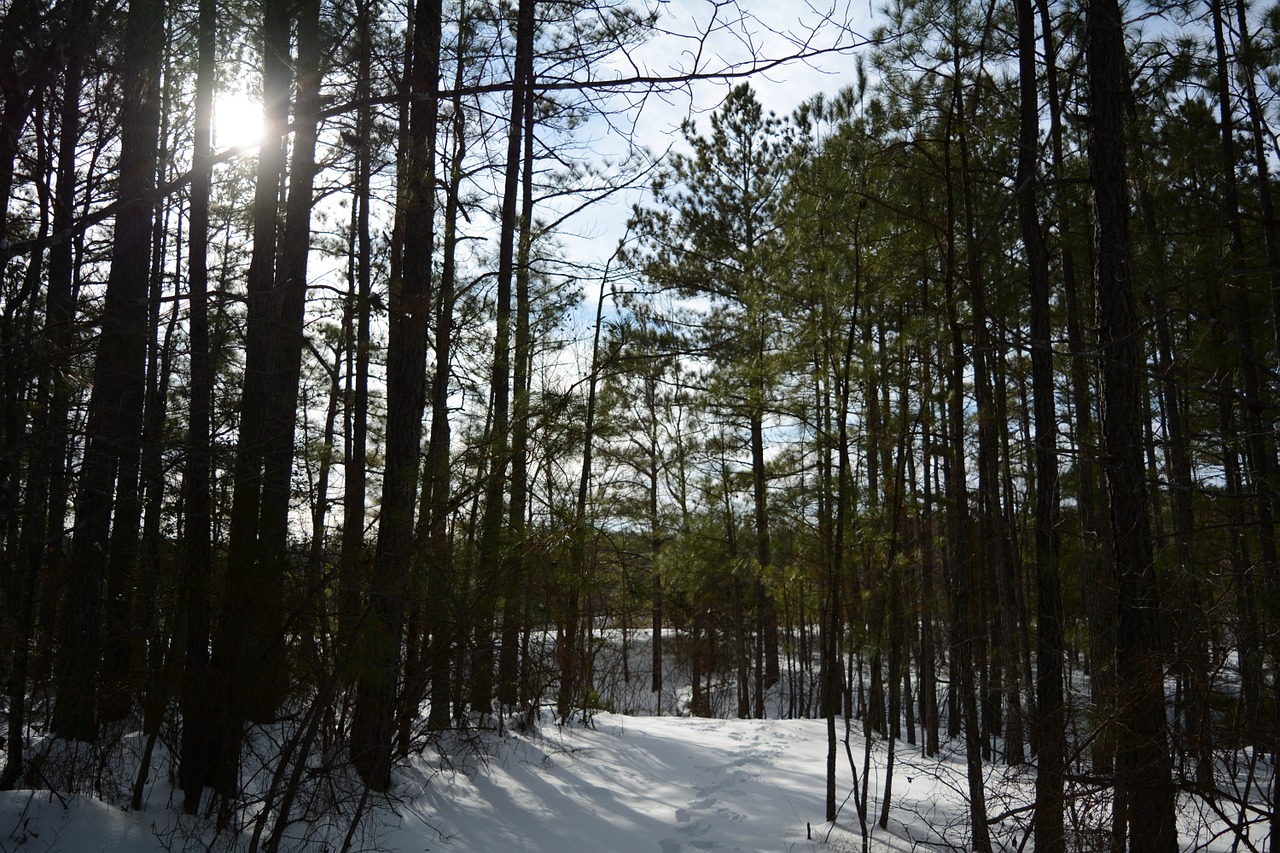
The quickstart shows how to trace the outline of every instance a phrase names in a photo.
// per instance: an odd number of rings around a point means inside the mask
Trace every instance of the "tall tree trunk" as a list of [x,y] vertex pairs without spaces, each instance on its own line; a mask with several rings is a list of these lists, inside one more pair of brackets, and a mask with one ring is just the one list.
[[[645,411],[649,416],[647,443],[646,477],[649,566],[652,578],[651,645],[652,659],[651,690],[654,694],[656,715],[662,715],[662,704],[664,655],[663,627],[665,620],[664,589],[660,560],[663,541],[660,530],[659,501],[660,477],[662,469],[662,455],[659,447],[658,426],[657,377],[650,374],[644,378]],[[599,298],[602,303],[605,293],[603,280]]]
[[[162,523],[165,512],[164,441],[179,315],[176,298],[171,308],[163,339],[154,342],[148,373],[152,376],[147,393],[143,456],[140,471],[144,513],[139,553],[139,573],[131,601],[129,645],[126,649],[128,671],[125,686],[146,694],[143,716],[143,732],[150,737],[158,733],[168,696],[168,687],[160,677],[166,657],[166,632],[159,630],[159,624],[173,609],[173,589],[164,567]],[[153,329],[159,330],[160,277],[156,274]],[[159,271],[160,263],[158,258],[154,270]]]
[[[324,593],[326,552],[328,543],[326,531],[330,506],[329,485],[336,448],[336,429],[339,401],[343,394],[341,375],[346,350],[350,345],[350,339],[344,337],[335,345],[332,365],[320,365],[329,375],[328,397],[320,440],[320,455],[311,510],[311,537],[304,577],[305,586],[300,595],[303,610],[298,621],[298,634],[311,653],[309,664],[320,665],[319,632],[325,619]],[[317,670],[311,677],[320,678]]]
[[[928,395],[936,393],[930,369],[933,357],[929,347],[921,356],[921,424],[922,495],[923,517],[921,521],[920,650],[919,690],[921,705],[921,720],[924,732],[926,758],[935,756],[940,750],[934,615],[937,604],[934,590],[936,569],[934,544],[935,536],[933,504],[934,500],[932,469],[936,461],[933,447],[934,419]],[[921,283],[922,305],[929,304],[927,300],[929,282],[926,277]],[[911,482],[918,482],[913,475]]]
[[[40,589],[39,569],[52,563],[61,552],[66,499],[65,466],[70,400],[67,384],[54,376],[54,367],[67,361],[74,338],[72,323],[74,312],[74,262],[72,241],[64,236],[50,248],[46,287],[44,337],[49,356],[42,369],[39,409],[46,413],[37,426],[37,443],[40,449],[27,476],[28,511],[24,524],[30,527],[31,546],[16,582],[18,605],[12,616],[13,660],[9,681],[7,760],[0,782],[0,790],[11,790],[23,772],[27,703],[26,693],[37,595],[54,596],[53,588]],[[74,215],[77,178],[76,161],[80,131],[80,100],[83,83],[83,44],[78,44],[69,57],[62,84],[55,189],[53,196],[52,226],[54,235],[67,235]]]
[[[757,716],[763,717],[764,691],[777,684],[780,678],[776,607],[768,583],[772,558],[771,554],[767,487],[768,477],[764,452],[763,429],[763,410],[752,411],[750,422],[750,436],[752,467],[753,497],[755,514],[757,575],[755,582],[755,607],[757,618],[756,632],[761,644],[761,660],[757,666]],[[755,369],[763,372],[762,364]]]
[[[598,303],[593,338],[591,367],[588,382],[588,396],[584,430],[582,462],[574,511],[574,522],[570,547],[570,583],[574,584],[585,577],[585,552],[587,529],[587,507],[591,481],[594,450],[596,405],[600,365],[600,338],[603,325],[603,285]],[[561,719],[567,721],[581,688],[582,669],[575,645],[570,639],[574,635],[576,618],[567,619],[562,633],[566,649],[557,649],[560,666],[560,687],[557,702],[557,711]],[[576,604],[577,589],[572,589],[567,592]],[[570,610],[570,617],[576,617],[576,607]]]
[[[947,492],[948,501],[947,546],[952,588],[951,675],[954,694],[957,698],[964,730],[972,848],[979,853],[990,853],[991,847],[987,822],[974,665],[972,615],[972,563],[964,439],[964,382],[965,368],[964,347],[954,283],[956,271],[955,246],[956,241],[954,187],[951,179],[951,129],[948,125],[944,142],[944,166],[947,176],[947,253],[945,262],[944,293],[951,344],[949,386]],[[948,124],[955,118],[948,114]]]
[[[54,382],[52,388],[45,434],[49,445],[47,453],[47,475],[41,479],[49,486],[44,527],[45,552],[43,558],[46,578],[43,582],[36,621],[38,648],[53,649],[56,632],[56,607],[60,598],[66,556],[64,546],[68,508],[69,472],[68,448],[71,444],[71,418],[72,388],[69,382]],[[69,359],[76,340],[76,332],[73,325],[82,259],[82,238],[66,236],[51,247],[48,270],[46,320],[50,330],[50,360],[56,364]],[[80,103],[83,86],[83,52],[89,49],[82,44],[69,63],[64,82],[61,133],[59,141],[58,189],[55,198],[53,220],[55,234],[70,235],[75,212],[80,125]],[[49,665],[45,656],[43,669]]]
[[367,444],[369,409],[369,369],[371,346],[370,331],[372,279],[372,245],[370,219],[373,123],[372,107],[366,103],[371,85],[372,42],[372,0],[361,0],[357,7],[357,35],[360,45],[356,96],[360,103],[356,118],[359,143],[356,152],[354,198],[355,274],[352,289],[354,331],[352,391],[348,413],[350,424],[344,462],[343,523],[338,572],[337,607],[340,642],[348,643],[352,636],[359,616],[361,583],[360,570],[365,543],[367,479]]
[[[1250,30],[1246,0],[1236,0],[1237,25],[1239,36],[1236,61],[1240,68],[1239,76],[1244,82],[1253,158],[1257,178],[1256,183],[1263,230],[1271,301],[1271,317],[1275,351],[1280,352],[1280,226],[1277,221],[1271,188],[1270,163],[1265,146],[1271,130],[1265,124],[1265,113],[1259,101],[1256,89],[1255,49]],[[1242,691],[1249,728],[1256,728],[1261,701],[1261,650],[1257,648],[1257,627],[1252,612],[1252,595],[1241,595],[1240,647],[1243,651],[1241,671]],[[1280,826],[1280,809],[1273,809],[1273,839]]]
[[[452,150],[445,206],[441,274],[436,310],[435,337],[435,364],[431,395],[432,420],[424,474],[427,526],[427,594],[433,616],[429,624],[430,641],[427,663],[429,672],[431,701],[428,724],[434,730],[447,728],[449,721],[449,698],[451,691],[450,650],[457,637],[458,627],[449,593],[452,558],[448,525],[451,472],[450,456],[449,383],[452,364],[453,322],[459,213],[467,128],[460,94],[455,94],[452,100]],[[455,93],[461,91],[464,45],[460,43],[454,81]]]
[[263,118],[264,140],[259,149],[253,209],[253,246],[247,278],[248,324],[238,437],[234,463],[225,588],[214,633],[209,671],[211,714],[209,782],[223,797],[234,797],[238,789],[239,752],[244,721],[259,689],[263,695],[278,695],[280,669],[270,661],[281,661],[281,635],[272,630],[282,604],[282,578],[273,577],[276,566],[258,565],[267,543],[261,543],[263,495],[266,488],[264,470],[271,442],[268,409],[281,403],[272,399],[271,362],[274,335],[279,334],[271,308],[276,282],[279,206],[285,163],[284,129],[288,120],[290,4],[285,0],[263,0],[261,9]]
[[212,120],[216,65],[217,0],[199,0],[197,32],[198,47],[193,139],[193,168],[198,170],[192,182],[189,219],[188,266],[190,313],[189,325],[191,374],[186,466],[184,470],[185,538],[181,582],[181,600],[186,626],[183,680],[179,702],[183,722],[178,782],[184,793],[183,810],[190,815],[198,813],[200,799],[210,767],[209,705],[213,698],[207,695],[210,591],[209,586],[212,569],[211,468],[211,429],[214,381],[208,317],[208,264],[210,177],[208,160],[212,153]]
[[1121,702],[1119,712],[1125,739],[1117,751],[1116,826],[1127,829],[1131,850],[1167,853],[1177,850],[1173,787],[1165,728],[1162,655],[1157,618],[1158,601],[1151,550],[1141,422],[1140,341],[1130,269],[1128,181],[1124,135],[1128,84],[1121,13],[1116,0],[1093,0],[1086,12],[1087,63],[1092,132],[1088,151],[1095,220],[1095,267],[1102,378],[1104,465],[1106,470],[1117,585],[1117,670]]
[[489,711],[493,700],[493,625],[496,587],[500,581],[500,564],[502,557],[502,523],[509,457],[508,434],[510,420],[511,364],[511,292],[515,263],[520,170],[526,98],[530,97],[529,82],[532,71],[535,0],[520,0],[516,36],[516,52],[505,165],[505,179],[500,217],[499,248],[496,299],[496,329],[491,384],[493,416],[488,436],[490,467],[484,490],[484,506],[476,558],[478,590],[474,631],[475,651],[469,703],[474,710]]
[[[1154,319],[1162,441],[1169,480],[1169,505],[1177,558],[1174,584],[1180,593],[1174,618],[1179,691],[1182,700],[1175,712],[1181,725],[1185,725],[1197,759],[1196,773],[1203,790],[1212,790],[1212,738],[1210,732],[1209,639],[1198,578],[1192,555],[1194,520],[1192,501],[1193,483],[1189,444],[1185,426],[1184,407],[1180,394],[1167,306],[1156,303],[1147,288],[1147,301],[1155,311]],[[1166,268],[1167,260],[1147,177],[1144,173],[1136,182],[1150,265],[1157,270]],[[1135,154],[1138,170],[1145,173],[1148,165],[1140,148]],[[1135,118],[1136,106],[1131,100],[1130,117]]]
[[[284,605],[294,428],[303,335],[320,71],[319,6],[311,0],[297,7],[282,0],[265,0],[263,10],[265,139],[260,151],[254,207],[254,245],[248,280],[249,324],[228,558],[228,574],[211,661],[211,686],[225,699],[218,708],[213,784],[227,796],[237,789],[239,746],[245,719],[268,719],[289,689]],[[277,225],[290,85],[289,32],[293,14],[297,23],[295,132],[283,228]]]
[[[173,335],[178,313],[172,311],[163,344],[160,339],[165,264],[169,240],[169,220],[174,204],[166,200],[159,216],[153,216],[152,226],[143,410],[137,461],[119,474],[108,569],[107,598],[103,621],[104,643],[100,680],[99,717],[104,723],[126,719],[133,706],[134,693],[145,692],[147,652],[151,619],[156,610],[159,579],[148,559],[158,546],[163,489],[163,439]],[[161,89],[155,181],[167,179],[170,164],[169,131],[173,86],[166,84]],[[170,65],[168,25],[166,21],[162,68]],[[175,254],[181,254],[181,231],[175,239]],[[144,727],[156,722],[154,714],[148,719],[144,713]],[[158,666],[162,655],[154,659]]]
[[147,304],[154,207],[146,197],[155,184],[158,138],[161,61],[166,10],[164,0],[131,0],[126,25],[119,193],[126,202],[116,216],[111,262],[86,428],[88,439],[77,496],[68,592],[68,632],[59,660],[53,729],[61,737],[91,741],[97,736],[97,675],[101,649],[102,587],[108,573],[110,545],[135,541],[139,531],[121,529],[109,540],[119,477],[137,469],[145,392]]
[[[1245,247],[1236,172],[1235,130],[1229,81],[1222,0],[1209,0],[1213,20],[1216,62],[1216,85],[1220,119],[1222,200],[1229,237],[1223,296],[1230,296],[1228,311],[1231,338],[1239,358],[1242,381],[1246,460],[1256,521],[1261,573],[1264,580],[1266,612],[1275,613],[1280,603],[1280,561],[1277,552],[1274,492],[1276,479],[1275,410],[1266,386],[1260,381],[1258,365],[1266,362],[1255,349],[1250,291],[1245,264]],[[1276,253],[1274,219],[1266,219],[1264,231],[1269,259]],[[1274,630],[1266,633],[1272,638],[1268,650],[1274,663],[1280,661],[1280,641],[1276,641]],[[1273,265],[1270,270],[1273,305],[1280,304],[1275,288],[1280,280],[1280,272]],[[1266,168],[1264,164],[1259,171],[1259,178],[1266,181]],[[1279,680],[1274,686],[1275,696],[1280,698]]]
[[26,455],[29,468],[39,466],[34,439],[39,411],[31,412],[32,394],[31,381],[35,377],[34,401],[42,404],[47,392],[46,369],[36,366],[24,345],[35,333],[38,310],[38,286],[44,270],[44,249],[50,229],[52,153],[47,144],[45,125],[47,112],[42,101],[35,112],[37,220],[34,245],[13,295],[0,310],[0,354],[4,357],[3,398],[0,402],[0,590],[0,630],[5,636],[3,652],[7,659],[18,651],[13,645],[20,628],[24,581],[36,563],[30,558],[38,554],[40,537],[34,519],[42,513],[40,487],[22,489],[20,474],[24,466],[18,461]]
[[1037,604],[1036,741],[1039,764],[1036,778],[1034,828],[1036,850],[1045,853],[1065,852],[1064,814],[1065,719],[1062,663],[1064,649],[1057,527],[1059,514],[1058,495],[1057,421],[1052,358],[1048,261],[1038,214],[1039,178],[1037,169],[1039,114],[1036,72],[1035,20],[1032,0],[1017,0],[1020,98],[1019,148],[1016,188],[1022,240],[1027,254],[1030,297],[1035,436],[1035,552]]
[[510,546],[503,560],[504,610],[498,674],[498,702],[507,707],[514,706],[519,695],[518,687],[529,661],[519,664],[518,643],[525,602],[524,581],[525,576],[524,539],[529,496],[528,453],[532,358],[530,332],[530,307],[531,251],[533,240],[533,191],[535,99],[530,78],[527,84],[522,125],[524,133],[521,202],[518,226],[518,243],[515,274],[516,307],[513,364],[514,402],[511,427],[511,493],[509,513]]
[[[1060,249],[1068,348],[1070,355],[1071,400],[1075,418],[1076,453],[1075,458],[1076,499],[1082,534],[1082,569],[1080,582],[1088,626],[1089,691],[1094,705],[1104,709],[1114,706],[1114,599],[1111,558],[1099,504],[1095,465],[1097,455],[1094,443],[1092,376],[1094,372],[1081,324],[1085,310],[1080,303],[1069,204],[1066,197],[1067,177],[1063,150],[1062,99],[1058,86],[1057,45],[1047,0],[1037,0],[1045,55],[1047,99],[1050,121],[1049,138],[1055,191],[1053,197],[1059,232],[1063,235]],[[1092,746],[1092,759],[1095,772],[1108,775],[1112,770],[1114,747],[1112,733],[1105,729],[1097,733]]]
[[[999,493],[1005,497],[994,505],[999,533],[997,545],[1001,550],[1000,571],[996,578],[999,607],[1002,612],[1000,643],[1004,692],[1004,758],[1009,765],[1022,764],[1026,759],[1026,746],[1035,751],[1035,733],[1026,731],[1026,708],[1023,703],[1024,683],[1030,691],[1034,682],[1030,665],[1029,633],[1026,629],[1030,621],[1023,592],[1023,564],[1019,542],[1011,444],[1017,437],[1010,438],[1012,430],[1000,428],[997,432],[997,466],[999,478]],[[1006,322],[997,311],[993,333],[992,374],[995,420],[997,424],[1011,424],[1008,407],[1010,385],[1008,350],[997,343],[1011,338]],[[1031,446],[1030,425],[1026,422],[1021,439],[1024,446]],[[1022,393],[1020,409],[1027,410],[1025,383],[1018,381],[1017,386]],[[1025,660],[1026,666],[1024,679],[1022,665]]]
[[356,769],[369,787],[381,791],[389,789],[404,612],[413,547],[413,526],[425,393],[426,332],[429,318],[434,244],[435,164],[442,14],[440,0],[428,0],[417,5],[410,89],[424,96],[413,101],[410,110],[406,157],[403,268],[398,280],[393,270],[387,380],[389,401],[381,516],[370,588],[370,602],[359,645],[367,659],[360,662],[351,740],[351,756]]
[[321,78],[320,0],[302,0],[289,4],[296,17],[297,53],[293,66],[295,77],[294,128],[284,220],[279,242],[275,281],[269,302],[272,325],[267,426],[257,560],[264,573],[267,602],[262,617],[268,643],[261,673],[272,681],[247,707],[252,720],[270,719],[288,689],[288,666],[285,642],[285,579],[287,570],[295,427],[297,419],[304,331],[314,178],[317,170],[315,159]]
[[[829,703],[828,739],[829,743],[834,727],[834,715],[840,711],[841,666],[843,654],[840,642],[842,613],[841,600],[846,582],[845,545],[850,517],[854,510],[854,486],[848,427],[852,386],[851,366],[856,343],[857,309],[855,305],[844,347],[837,389],[838,404],[836,412],[836,444],[837,464],[833,486],[834,514],[832,522],[829,607],[823,639],[831,669],[822,673]],[[846,701],[853,686],[850,680],[844,684]],[[859,814],[865,823],[865,801],[860,801]],[[849,591],[856,595],[856,588]],[[846,714],[846,726],[850,715]]]
[[[969,120],[957,47],[953,63],[953,105],[957,136],[965,250],[965,276],[972,315],[973,343],[972,364],[978,435],[977,539],[986,556],[974,600],[981,614],[992,593],[999,596],[999,606],[989,611],[990,619],[979,619],[979,624],[990,624],[989,645],[974,625],[974,652],[987,675],[983,679],[982,749],[985,755],[991,752],[991,735],[1000,734],[1001,685],[1010,660],[1017,661],[1009,642],[1016,613],[1009,606],[1006,584],[1006,533],[1004,529],[999,472],[999,453],[992,367],[996,357],[989,325],[990,321],[974,201],[974,188],[969,151]],[[1022,743],[1008,745],[1021,753]]]

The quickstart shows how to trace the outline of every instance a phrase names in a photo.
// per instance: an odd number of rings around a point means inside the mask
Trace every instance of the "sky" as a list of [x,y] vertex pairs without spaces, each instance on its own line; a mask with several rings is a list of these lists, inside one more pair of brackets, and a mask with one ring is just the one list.
[[[871,8],[867,1],[836,0],[836,6],[773,0],[743,0],[731,6],[709,0],[659,0],[659,34],[632,56],[638,65],[656,75],[677,74],[696,66],[704,72],[746,67],[753,55],[760,61],[779,58],[798,53],[797,42],[808,41],[811,48],[825,50],[840,47],[849,49],[824,53],[810,60],[789,62],[747,77],[763,107],[784,117],[817,92],[834,93],[855,82],[855,45],[868,39],[873,25]],[[658,156],[673,145],[682,149],[681,123],[691,117],[703,132],[710,126],[706,116],[720,105],[730,89],[744,78],[699,80],[685,88],[647,98],[635,124],[634,142]],[[566,223],[560,234],[571,257],[604,263],[624,235],[631,207],[645,195],[637,190],[591,206]],[[601,120],[587,124],[593,150],[601,157],[622,156],[628,141],[606,131]],[[716,32],[701,45],[694,36],[710,27]],[[701,47],[699,58],[692,52]]]
[[[638,72],[657,77],[675,77],[695,69],[705,74],[747,68],[753,60],[765,62],[807,51],[827,51],[811,59],[788,62],[747,77],[765,108],[785,117],[805,100],[819,92],[833,93],[854,81],[854,45],[866,41],[873,26],[871,0],[638,0],[637,5],[655,4],[660,12],[655,33],[647,43],[595,71],[596,78],[632,76]],[[705,130],[706,117],[743,78],[704,79],[685,86],[667,86],[642,99],[618,95],[605,102],[619,113],[608,120],[598,116],[574,131],[573,138],[554,141],[567,160],[600,161],[625,157],[634,145],[658,155],[682,143],[681,123],[691,117]],[[586,264],[604,264],[616,248],[633,206],[645,196],[637,189],[585,207],[557,230],[568,257]],[[253,93],[233,88],[218,94],[216,128],[219,149],[251,142],[261,131],[261,106]],[[539,212],[545,218],[555,217],[557,205],[547,204]],[[559,205],[561,214],[581,201],[568,199]]]
[[[655,2],[660,14],[653,37],[645,44],[593,73],[599,78],[640,74],[672,78],[694,69],[707,75],[724,70],[740,71],[754,61],[767,62],[808,50],[822,52],[812,59],[788,62],[747,77],[764,107],[784,116],[818,92],[833,93],[855,81],[855,46],[868,38],[873,27],[870,0],[718,0],[631,0],[637,5]],[[547,140],[567,163],[597,165],[624,157],[636,145],[658,156],[672,147],[684,148],[680,125],[691,117],[705,133],[709,115],[744,78],[712,78],[681,86],[670,86],[642,100],[614,97],[608,105],[621,111],[610,123],[598,116],[575,130],[572,138]],[[647,188],[640,186],[583,207],[556,229],[557,250],[575,268],[588,270],[577,284],[585,297],[571,317],[570,346],[549,356],[561,362],[555,372],[566,385],[578,382],[586,370],[600,284],[598,270],[615,254],[634,206],[648,198]],[[231,87],[218,96],[217,147],[245,144],[261,133],[261,106],[254,94]],[[497,204],[473,211],[471,227],[482,240],[467,245],[480,253],[477,262],[488,262],[496,247],[497,228],[485,214]],[[346,267],[313,255],[312,279],[341,286]],[[581,197],[542,203],[535,214],[546,222],[581,204]],[[482,178],[492,192],[500,191],[497,172]],[[307,528],[309,519],[299,516],[299,526]],[[319,429],[320,411],[312,428]]]

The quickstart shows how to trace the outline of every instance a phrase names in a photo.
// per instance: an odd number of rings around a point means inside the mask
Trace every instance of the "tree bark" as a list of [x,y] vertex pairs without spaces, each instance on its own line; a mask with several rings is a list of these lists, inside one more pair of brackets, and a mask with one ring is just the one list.
[[59,661],[53,728],[60,737],[88,741],[97,740],[98,663],[101,652],[102,589],[109,570],[109,546],[137,539],[138,529],[110,534],[119,476],[137,470],[145,393],[147,305],[154,209],[144,200],[154,187],[158,141],[161,58],[166,10],[164,0],[131,0],[126,23],[124,82],[119,190],[125,205],[117,214],[108,283],[86,428],[88,439],[77,496],[68,592],[68,631]]
[[[459,626],[449,593],[452,561],[448,524],[451,475],[450,451],[449,388],[452,358],[458,224],[463,173],[462,162],[467,149],[467,128],[459,94],[452,99],[452,149],[443,225],[442,267],[436,309],[435,336],[435,365],[431,395],[432,419],[425,468],[424,481],[428,570],[427,575],[427,596],[433,607],[429,623],[430,641],[427,664],[429,672],[431,704],[428,723],[433,731],[447,728],[449,721],[449,698],[451,691],[450,648],[463,638],[457,636]],[[454,83],[455,93],[461,89],[464,48],[460,43]]]
[[532,359],[530,329],[530,262],[533,239],[534,97],[531,79],[527,82],[522,123],[524,138],[517,254],[514,273],[516,302],[513,363],[513,409],[511,427],[511,491],[509,513],[510,546],[502,559],[504,608],[498,672],[497,698],[500,704],[509,708],[515,705],[520,693],[518,687],[529,661],[520,662],[518,644],[525,602],[524,583],[525,574],[524,541],[529,498],[528,453]]
[[1086,12],[1087,63],[1092,131],[1088,151],[1095,220],[1095,281],[1102,366],[1103,446],[1117,584],[1117,633],[1116,652],[1121,726],[1126,734],[1117,751],[1116,822],[1119,831],[1127,830],[1131,850],[1164,853],[1177,850],[1173,787],[1165,727],[1162,655],[1157,616],[1159,606],[1151,549],[1141,415],[1141,347],[1130,268],[1128,181],[1124,132],[1128,87],[1121,13],[1116,0],[1093,0]]
[[186,466],[184,470],[185,538],[180,599],[186,620],[185,661],[179,707],[183,721],[178,783],[184,793],[183,810],[191,816],[198,813],[200,799],[210,766],[208,706],[212,698],[207,696],[210,580],[212,570],[211,467],[211,425],[213,405],[214,374],[210,348],[208,308],[208,255],[210,184],[208,160],[212,153],[212,119],[216,66],[217,0],[199,0],[197,30],[197,71],[193,139],[193,167],[202,170],[192,182],[189,219],[188,266],[190,313],[189,323],[191,376]]
[[510,421],[511,367],[511,291],[514,274],[521,158],[526,98],[530,97],[529,82],[532,71],[535,0],[520,0],[516,36],[516,52],[505,164],[503,198],[500,216],[499,250],[496,298],[496,329],[491,384],[493,415],[488,438],[490,465],[484,488],[484,506],[477,551],[477,594],[474,638],[475,648],[468,702],[475,711],[490,711],[493,699],[494,661],[493,623],[502,550],[502,523],[509,457],[508,433]]
[[[248,276],[249,323],[234,479],[227,576],[210,663],[210,684],[216,698],[211,784],[225,796],[234,796],[238,786],[239,748],[245,721],[272,716],[288,689],[288,667],[285,643],[285,580],[294,432],[302,345],[320,71],[319,8],[311,0],[299,7],[285,0],[263,0],[263,54],[264,142],[260,149],[253,213],[254,246]],[[283,227],[278,224],[290,84],[289,30],[296,14],[297,30],[295,133]]]
[[[12,667],[9,679],[9,704],[6,767],[0,779],[0,790],[12,790],[24,768],[24,751],[27,714],[27,686],[38,596],[53,598],[56,592],[50,583],[41,588],[38,570],[49,567],[61,553],[66,501],[66,463],[70,398],[67,383],[57,380],[53,367],[68,360],[74,339],[73,329],[75,268],[72,242],[64,239],[50,247],[46,284],[44,338],[48,356],[41,372],[38,408],[45,414],[36,424],[35,443],[38,449],[27,477],[27,508],[23,526],[29,529],[29,548],[13,582],[18,597],[9,622],[14,633]],[[87,47],[83,42],[74,45],[62,80],[55,186],[52,202],[52,233],[65,234],[73,219],[78,182],[76,159],[81,128],[80,101],[83,84],[83,54]]]
[[288,117],[290,4],[284,0],[263,0],[261,22],[264,143],[259,147],[253,210],[253,247],[247,278],[248,327],[238,435],[233,472],[226,583],[214,632],[209,670],[210,724],[210,762],[207,783],[227,799],[238,793],[239,757],[243,726],[256,693],[276,695],[280,685],[272,683],[280,674],[271,661],[280,659],[282,635],[273,630],[282,602],[282,579],[274,576],[277,566],[258,564],[267,543],[261,543],[263,494],[266,488],[264,469],[270,446],[269,408],[282,405],[272,398],[271,371],[272,338],[278,332],[271,309],[276,282],[276,260],[281,186],[285,167],[284,132]]
[[[1274,493],[1276,478],[1276,413],[1266,385],[1260,381],[1258,365],[1267,363],[1255,348],[1253,329],[1253,315],[1246,272],[1245,245],[1236,170],[1235,132],[1224,29],[1223,0],[1209,0],[1215,38],[1216,84],[1220,120],[1222,200],[1229,237],[1223,296],[1230,296],[1228,314],[1231,331],[1225,335],[1231,339],[1239,359],[1243,393],[1242,413],[1245,429],[1246,467],[1252,487],[1252,501],[1256,520],[1261,574],[1264,580],[1266,612],[1274,613],[1280,603],[1280,559],[1277,554]],[[1276,258],[1275,219],[1267,216],[1264,220],[1264,236],[1269,262]],[[1280,270],[1269,264],[1272,308],[1280,307]],[[1280,661],[1280,644],[1271,631],[1268,651],[1274,661]],[[1259,162],[1259,181],[1268,181],[1265,157]],[[1261,190],[1264,216],[1270,204],[1268,187]],[[1274,696],[1280,697],[1280,681],[1273,685]],[[1258,120],[1257,113],[1251,110],[1256,133]],[[1227,393],[1234,396],[1235,388],[1228,388]]]
[[1036,850],[1045,853],[1065,852],[1064,818],[1065,721],[1062,662],[1064,651],[1059,563],[1057,423],[1051,342],[1050,289],[1047,254],[1038,214],[1039,178],[1037,165],[1039,116],[1036,70],[1035,20],[1032,0],[1017,0],[1020,98],[1019,153],[1016,186],[1021,234],[1027,257],[1030,296],[1035,437],[1035,504],[1034,509],[1037,607],[1036,736],[1038,763],[1033,820]]
[[978,711],[974,669],[974,645],[971,613],[973,562],[970,550],[970,529],[964,443],[964,346],[958,313],[954,279],[956,271],[954,187],[951,180],[951,128],[947,126],[944,144],[944,165],[947,176],[947,253],[944,272],[945,300],[951,343],[949,384],[947,494],[949,503],[947,525],[947,546],[952,588],[952,634],[950,665],[953,688],[963,722],[972,846],[977,853],[990,853],[991,847],[987,823]]
[[355,710],[352,724],[351,759],[364,782],[377,791],[389,789],[405,601],[413,552],[413,526],[425,393],[426,335],[429,317],[434,244],[435,164],[442,14],[440,0],[428,0],[417,5],[410,88],[422,96],[411,102],[405,168],[403,269],[398,279],[393,270],[388,349],[388,414],[385,470],[377,547],[370,584],[370,603],[362,626]]
[[354,198],[355,250],[355,279],[352,283],[354,331],[352,393],[349,402],[349,430],[344,462],[343,523],[338,572],[337,608],[340,642],[349,642],[358,620],[361,600],[360,568],[365,544],[369,394],[370,334],[372,278],[372,247],[370,219],[373,119],[371,106],[365,103],[371,86],[372,40],[372,0],[362,0],[357,7],[357,26],[360,49],[357,82],[357,97],[361,104],[357,111],[357,133],[360,143],[356,151]]

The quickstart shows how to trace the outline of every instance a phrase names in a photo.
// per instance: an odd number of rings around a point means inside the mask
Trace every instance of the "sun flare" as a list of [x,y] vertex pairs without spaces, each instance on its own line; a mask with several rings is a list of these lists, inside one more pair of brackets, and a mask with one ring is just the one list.
[[243,91],[220,92],[215,98],[213,123],[216,149],[223,149],[257,142],[263,134],[263,109],[261,103],[254,97]]

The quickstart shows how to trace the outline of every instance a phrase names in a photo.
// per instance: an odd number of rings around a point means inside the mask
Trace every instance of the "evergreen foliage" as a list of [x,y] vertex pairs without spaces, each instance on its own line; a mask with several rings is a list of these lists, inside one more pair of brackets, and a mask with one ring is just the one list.
[[[1280,568],[1276,540],[1280,247],[1273,208],[1278,10],[1244,1],[1162,4],[890,0],[864,44],[830,20],[786,54],[715,64],[718,38],[754,45],[751,14],[725,2],[682,49],[689,66],[655,74],[641,57],[670,48],[663,7],[622,0],[459,0],[409,5],[370,0],[13,0],[0,11],[0,627],[7,744],[0,787],[100,783],[41,777],[41,756],[58,740],[113,750],[112,727],[135,721],[148,740],[137,800],[157,743],[177,724],[175,773],[187,813],[254,823],[252,846],[276,849],[315,778],[373,792],[391,789],[395,764],[447,729],[532,724],[547,703],[565,724],[628,696],[634,713],[826,718],[833,780],[839,717],[934,755],[953,737],[966,756],[972,848],[993,849],[983,767],[994,761],[1037,767],[1035,849],[1054,852],[1104,832],[1113,849],[1173,850],[1177,809],[1194,800],[1239,811],[1234,832],[1280,829],[1275,793],[1237,792],[1227,767],[1276,761],[1280,723]],[[785,61],[817,61],[822,37],[856,84],[775,116],[743,77]],[[657,159],[634,144],[645,104],[709,79],[730,85],[714,111],[686,119],[668,157]],[[625,239],[579,258],[565,224],[597,202],[636,198]],[[217,150],[219,103],[252,90],[266,135],[241,150]],[[280,735],[261,777],[245,770],[249,730]],[[1101,792],[1110,810],[1090,825],[1064,825],[1068,805]],[[636,628],[649,629],[651,669],[635,672],[627,653]],[[622,673],[599,668],[604,638],[622,643]],[[675,666],[688,673],[688,696],[662,677]],[[870,814],[865,787],[855,803],[865,835]],[[647,682],[644,702],[615,683]]]

